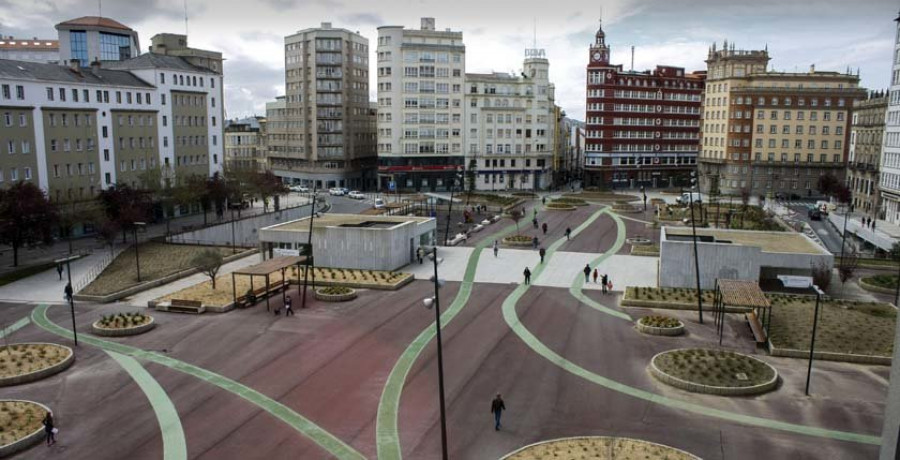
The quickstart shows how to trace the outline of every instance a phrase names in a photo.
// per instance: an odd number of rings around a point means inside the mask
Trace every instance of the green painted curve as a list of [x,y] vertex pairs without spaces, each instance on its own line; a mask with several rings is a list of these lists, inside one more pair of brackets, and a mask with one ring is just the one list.
[[[624,384],[592,372],[579,366],[553,351],[537,338],[521,323],[516,310],[516,304],[531,286],[521,284],[503,301],[502,310],[504,319],[513,332],[531,349],[552,363],[572,374],[611,390],[653,403],[672,408],[733,422],[807,435],[866,444],[879,445],[881,440],[880,436],[876,436],[807,426],[730,412],[670,398]],[[560,239],[548,249],[547,257],[552,257],[556,249],[566,240]],[[535,269],[532,277],[537,278],[543,272],[544,264]],[[613,254],[609,251],[599,258],[597,263]]]
[[[399,435],[398,423],[400,396],[407,377],[414,363],[427,345],[436,335],[435,329],[432,322],[432,326],[426,327],[403,352],[392,369],[385,384],[378,408],[376,422],[377,457],[381,459],[400,460],[402,456]],[[455,298],[451,304],[441,315],[442,330],[459,313],[468,301],[470,296],[478,263],[482,250],[492,243],[493,239],[499,239],[516,230],[516,225],[511,225],[487,238],[477,245],[469,257],[463,281]]]
[[163,445],[163,460],[182,460],[187,459],[187,449],[184,432],[176,408],[164,389],[142,365],[135,359],[129,356],[112,351],[104,350],[112,358],[125,370],[143,391],[153,408],[161,430]]
[[11,334],[24,327],[30,323],[30,319],[26,316],[18,320],[9,326],[1,330],[0,331],[0,338],[3,338]]
[[[103,340],[86,334],[79,337],[81,342],[109,351],[139,359],[156,363],[198,378],[244,399],[284,422],[314,442],[331,455],[339,459],[364,459],[364,456],[336,437],[285,405],[247,386],[223,376],[193,365],[167,356],[114,342]],[[66,338],[72,338],[72,332],[52,322],[47,316],[48,305],[40,305],[32,311],[31,320],[40,327],[50,332]]]
[[[602,305],[589,297],[583,293],[584,279],[582,276],[576,276],[573,281],[569,290],[570,294],[581,302],[599,311],[627,321],[632,321],[632,318],[626,313]],[[613,245],[609,250],[590,262],[591,268],[595,268],[604,260],[611,255],[617,253],[620,248],[624,245],[625,239],[625,225],[622,219],[616,214],[611,211],[607,208],[602,211],[609,215],[615,222],[617,226],[617,238]],[[586,222],[588,225],[594,221]],[[580,226],[578,231],[583,230]]]

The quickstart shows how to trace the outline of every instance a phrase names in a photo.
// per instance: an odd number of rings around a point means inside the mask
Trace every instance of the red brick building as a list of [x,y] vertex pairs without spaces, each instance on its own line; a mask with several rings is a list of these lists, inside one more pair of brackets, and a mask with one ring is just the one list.
[[686,74],[683,68],[658,65],[655,70],[642,72],[624,71],[622,65],[609,64],[610,52],[602,26],[595,35],[595,41],[590,48],[586,82],[587,90],[584,166],[584,185],[604,188],[647,187],[671,187],[685,184],[690,172],[696,168],[700,139],[701,104],[706,72]]

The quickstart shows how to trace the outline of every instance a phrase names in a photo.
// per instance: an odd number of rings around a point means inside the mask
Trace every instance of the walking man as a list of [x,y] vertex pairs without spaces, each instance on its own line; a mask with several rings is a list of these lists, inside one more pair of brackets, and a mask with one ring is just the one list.
[[67,301],[71,302],[73,295],[74,292],[71,283],[67,283],[67,284],[64,289],[65,297]]
[[540,259],[540,263],[543,263],[545,258],[546,252],[545,248],[541,247],[539,251]]
[[532,240],[532,243],[533,249],[537,249],[538,247],[539,241],[537,236],[534,236]]
[[589,282],[589,277],[591,273],[591,269],[589,264],[586,264],[583,270],[583,271],[585,278],[585,283]]
[[424,249],[421,247],[420,246],[417,250],[417,254],[418,262],[421,264],[419,265],[423,264],[424,253]]
[[542,225],[543,234],[545,235],[547,234],[548,226],[546,222],[545,221]]
[[604,274],[601,278],[601,282],[602,286],[601,285],[601,290],[603,294],[606,294],[607,292],[608,275]]
[[64,270],[63,266],[61,263],[57,265],[57,270],[59,277],[60,282],[62,279],[62,274]]
[[530,284],[530,280],[531,272],[528,267],[526,267],[523,274],[524,274],[525,284],[528,285]]
[[493,253],[496,259],[498,257],[499,245],[498,240],[495,240],[493,244]]
[[546,204],[546,199],[547,199],[545,195],[542,199],[542,203],[545,204]]
[[571,229],[567,227],[565,230],[565,235],[567,240],[570,240],[571,230]]
[[491,412],[494,416],[495,420],[495,430],[499,430],[501,426],[501,419],[502,411],[506,409],[504,402],[499,392],[494,399],[491,404]]
[[293,316],[294,312],[292,308],[292,297],[288,295],[286,298],[285,303],[285,316]]
[[533,226],[536,230],[538,227],[538,222],[536,218],[536,217],[532,219]]

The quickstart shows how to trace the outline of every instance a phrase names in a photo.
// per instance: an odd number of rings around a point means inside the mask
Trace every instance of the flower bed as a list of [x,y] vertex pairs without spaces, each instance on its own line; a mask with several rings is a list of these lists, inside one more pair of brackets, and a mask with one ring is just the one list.
[[641,332],[651,335],[672,336],[682,335],[684,332],[684,324],[678,319],[666,316],[658,315],[641,317],[636,323],[636,329]]
[[875,292],[893,294],[896,290],[898,277],[895,275],[877,275],[869,277],[865,277],[860,280],[859,284],[861,288]]
[[551,200],[551,204],[561,204],[573,206],[586,206],[589,204],[585,200],[578,198],[566,197],[562,197],[564,198],[559,198]]
[[357,294],[356,290],[347,287],[339,286],[329,286],[315,289],[314,295],[316,299],[328,302],[337,302],[348,301],[356,298]]
[[550,202],[543,207],[547,210],[572,211],[575,210],[576,206],[563,203]]
[[0,386],[15,385],[39,380],[64,370],[74,362],[74,355],[71,348],[60,345],[48,343],[18,343],[0,347]]
[[502,457],[501,460],[536,460],[540,459],[557,460],[580,460],[584,459],[603,460],[700,460],[700,458],[681,450],[664,445],[636,439],[599,436],[583,436],[549,440],[526,446]]
[[745,355],[724,350],[694,349],[678,349],[660,353],[652,358],[649,367],[651,374],[662,382],[687,391],[728,396],[757,394],[770,391],[777,386],[778,374],[774,368],[761,360]]
[[101,319],[92,324],[92,332],[97,335],[106,336],[127,336],[140,334],[146,332],[155,327],[155,321],[153,317],[141,313],[134,312],[130,313],[120,313],[108,315],[104,315]]
[[[666,288],[636,287],[628,286],[621,302],[621,306],[683,310],[697,310],[696,290],[685,288]],[[703,304],[711,306],[713,301],[714,291],[705,290],[702,297]],[[728,312],[745,312],[750,310],[746,308],[728,308]]]
[[660,249],[658,245],[648,244],[650,245],[640,244],[636,244],[632,246],[630,254],[636,256],[659,257]]
[[35,402],[22,400],[0,400],[0,457],[8,456],[28,448],[44,439],[44,430],[42,421],[49,411],[47,407]]
[[512,235],[503,238],[502,240],[503,244],[510,246],[527,247],[531,246],[533,241],[532,237],[525,235]]

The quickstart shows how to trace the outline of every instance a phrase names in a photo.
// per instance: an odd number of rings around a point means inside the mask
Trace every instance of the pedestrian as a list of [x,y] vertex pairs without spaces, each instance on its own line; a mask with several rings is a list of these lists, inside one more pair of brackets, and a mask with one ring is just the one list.
[[531,284],[530,283],[531,272],[528,267],[526,267],[523,273],[524,274],[525,284],[527,285]]
[[875,228],[875,223],[876,225],[875,221],[872,221],[871,224],[871,228],[874,232]]
[[498,257],[499,245],[498,240],[495,240],[493,244],[493,251],[495,258]]
[[546,222],[545,221],[542,225],[543,234],[545,235],[547,234],[548,226]]
[[70,282],[64,287],[65,299],[70,302],[72,301],[74,291],[71,284]]
[[491,408],[491,412],[494,416],[495,420],[495,430],[499,430],[501,426],[501,417],[502,411],[506,410],[504,402],[499,393],[497,393],[496,398],[492,401]]
[[417,258],[420,265],[423,264],[424,253],[424,249],[421,247],[420,246],[417,250]]
[[589,277],[591,273],[591,268],[589,264],[586,264],[583,270],[583,272],[585,276],[585,283],[589,282]]
[[533,224],[533,228],[537,229],[538,227],[538,222],[536,218],[533,218],[532,222]]
[[292,308],[292,296],[288,295],[285,300],[285,316],[293,316],[294,312]]
[[540,262],[543,264],[546,253],[546,251],[542,246],[539,251],[540,258]]
[[64,272],[63,266],[60,262],[56,267],[59,277],[60,282],[62,280],[62,276],[63,270]]
[[597,267],[593,271],[593,281],[596,285],[599,274]]
[[539,240],[537,236],[534,236],[532,240],[532,243],[533,249],[537,249],[539,244]]
[[605,294],[607,293],[608,275],[607,274],[603,274],[601,278],[601,291],[604,295]]
[[568,241],[570,239],[571,231],[571,229],[567,227],[565,230],[565,235]]
[[546,204],[546,197],[545,195],[542,199],[542,202],[545,206]]
[[533,216],[536,221],[537,214],[537,211],[536,206],[533,210]]
[[48,447],[55,443],[55,435],[59,430],[55,428],[53,419],[52,414],[48,412],[42,422],[45,432],[47,445]]

